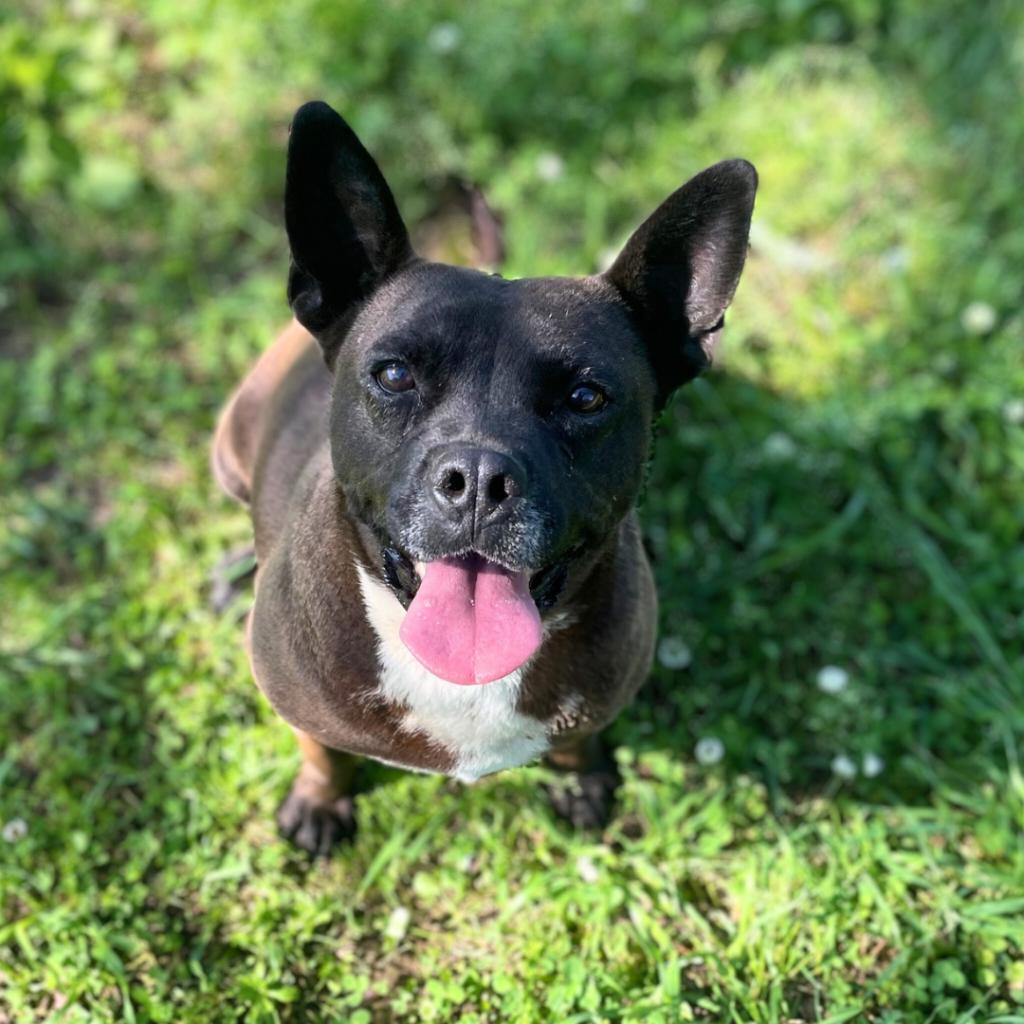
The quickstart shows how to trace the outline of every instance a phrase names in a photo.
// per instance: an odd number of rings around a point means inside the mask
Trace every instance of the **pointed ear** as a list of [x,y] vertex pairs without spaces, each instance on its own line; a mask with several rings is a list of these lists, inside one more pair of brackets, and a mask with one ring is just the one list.
[[328,362],[332,362],[343,328],[331,330],[401,266],[413,257],[410,241],[393,196],[379,168],[345,121],[325,102],[308,102],[298,110],[292,123],[288,151],[285,202],[285,220],[292,255],[287,294],[296,318],[319,339]]
[[712,348],[738,283],[745,259],[758,174],[751,163],[738,159],[720,162],[694,177],[674,193],[637,229],[604,277],[615,286],[633,312],[649,345],[663,399],[676,387],[700,373],[710,362]]

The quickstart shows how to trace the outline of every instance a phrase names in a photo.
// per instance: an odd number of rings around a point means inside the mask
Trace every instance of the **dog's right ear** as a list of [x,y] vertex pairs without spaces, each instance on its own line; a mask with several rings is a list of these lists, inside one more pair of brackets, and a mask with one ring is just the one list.
[[634,233],[619,256],[604,275],[616,288],[634,314],[646,339],[659,384],[659,404],[663,404],[672,390],[697,375],[710,363],[714,343],[723,325],[725,312],[733,297],[744,265],[758,178],[754,167],[744,159],[725,160],[701,172],[672,194]]
[[400,267],[414,257],[408,234],[391,192],[379,168],[347,123],[328,104],[318,101],[304,104],[293,118],[288,150],[285,201],[285,222],[292,256],[287,293],[295,317],[320,341],[327,363],[332,364],[354,309]]

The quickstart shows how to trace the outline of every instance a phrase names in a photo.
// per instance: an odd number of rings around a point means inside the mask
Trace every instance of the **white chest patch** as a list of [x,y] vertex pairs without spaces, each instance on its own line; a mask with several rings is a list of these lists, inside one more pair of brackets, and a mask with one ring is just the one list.
[[381,696],[408,708],[400,727],[407,732],[420,732],[451,753],[457,763],[450,774],[468,783],[488,774],[534,760],[550,747],[544,723],[515,711],[523,672],[520,668],[504,678],[484,685],[460,686],[441,679],[422,666],[400,640],[399,630],[405,611],[392,592],[357,565],[360,587],[369,622],[377,635]]

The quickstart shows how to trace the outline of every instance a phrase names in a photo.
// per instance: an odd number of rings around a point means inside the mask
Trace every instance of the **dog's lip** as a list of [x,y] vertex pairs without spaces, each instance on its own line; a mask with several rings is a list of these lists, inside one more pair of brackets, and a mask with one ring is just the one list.
[[511,573],[527,573],[531,580],[546,568],[536,569],[528,567],[510,565],[472,547],[467,549],[440,554],[428,559],[418,558],[414,559],[404,553],[400,549],[396,549],[408,559],[417,575],[421,581],[428,562],[444,559],[461,559],[475,556],[488,563],[494,564]]
[[[415,578],[416,588],[421,583],[428,562],[446,558],[458,558],[474,555],[514,573],[524,572],[528,574],[530,594],[538,599],[540,590],[562,571],[574,555],[574,551],[538,567],[524,567],[511,565],[474,547],[438,554],[428,559],[409,552],[388,537],[384,548],[393,552],[408,566]],[[546,598],[540,606],[547,609],[556,602],[557,596]]]

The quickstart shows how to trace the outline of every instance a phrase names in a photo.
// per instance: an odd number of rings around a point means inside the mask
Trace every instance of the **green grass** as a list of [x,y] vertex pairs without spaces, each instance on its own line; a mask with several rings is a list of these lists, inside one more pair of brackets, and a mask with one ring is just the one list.
[[[1024,1022],[1024,358],[1021,312],[1024,26],[1018,5],[866,1],[693,4],[505,3],[500,5],[325,3],[82,2],[25,5],[0,27],[0,827],[0,1021],[421,1021]],[[547,810],[539,766],[506,773],[470,787],[368,765],[361,778],[359,839],[330,862],[312,865],[274,836],[273,813],[297,765],[292,738],[251,684],[240,641],[245,602],[217,617],[204,600],[209,569],[250,533],[245,514],[218,495],[207,470],[207,437],[225,394],[284,320],[285,245],[278,208],[287,117],[311,95],[333,100],[376,150],[410,220],[426,217],[445,173],[476,178],[506,218],[510,274],[591,271],[669,190],[709,161],[743,154],[762,171],[753,248],[726,335],[724,367],[686,390],[665,415],[642,512],[662,593],[662,632],[692,653],[686,668],[658,666],[639,700],[611,729],[624,778],[618,813],[603,838],[572,835]],[[846,671],[846,688],[828,694],[816,682],[827,665]],[[701,764],[699,740],[720,740],[722,760]],[[544,181],[537,161],[554,153],[562,176]]]

